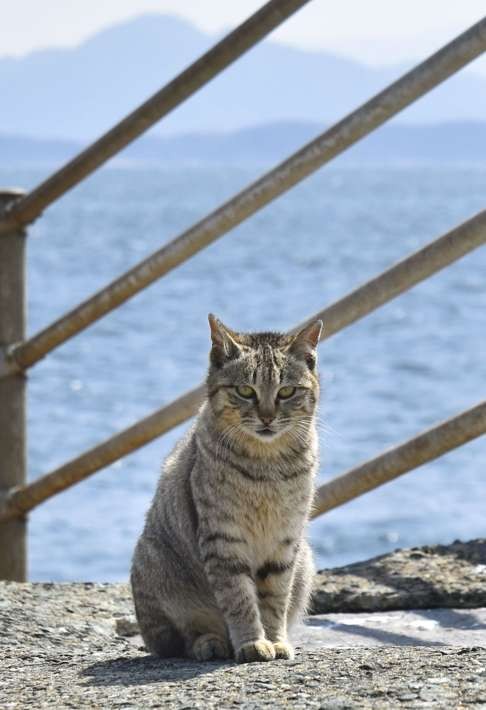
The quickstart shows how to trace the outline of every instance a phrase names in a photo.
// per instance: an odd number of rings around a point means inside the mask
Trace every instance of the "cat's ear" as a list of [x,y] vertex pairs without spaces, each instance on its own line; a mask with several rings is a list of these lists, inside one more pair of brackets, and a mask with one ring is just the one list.
[[297,357],[304,359],[311,370],[315,369],[316,359],[316,349],[319,342],[323,326],[322,320],[316,320],[304,328],[295,335],[289,347],[289,351]]
[[226,326],[216,317],[210,313],[208,319],[211,333],[212,347],[210,355],[211,363],[217,367],[221,367],[225,361],[237,358],[241,351],[238,342],[238,338],[237,334]]

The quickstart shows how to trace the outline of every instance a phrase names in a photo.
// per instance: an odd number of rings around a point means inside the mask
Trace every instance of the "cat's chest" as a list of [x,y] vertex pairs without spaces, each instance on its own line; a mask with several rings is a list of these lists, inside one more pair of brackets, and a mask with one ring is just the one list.
[[308,495],[302,495],[302,489],[297,501],[291,491],[286,492],[269,490],[249,497],[242,501],[240,522],[244,536],[251,548],[255,559],[261,563],[268,560],[285,539],[300,537],[305,520],[308,507]]

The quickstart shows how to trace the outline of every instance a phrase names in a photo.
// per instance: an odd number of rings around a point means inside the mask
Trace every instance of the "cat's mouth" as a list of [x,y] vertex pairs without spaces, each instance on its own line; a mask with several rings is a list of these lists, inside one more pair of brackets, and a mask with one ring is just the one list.
[[268,427],[262,427],[254,431],[258,439],[267,441],[269,442],[274,440],[282,434],[281,430],[275,429]]
[[245,426],[246,433],[255,438],[261,441],[271,442],[280,437],[282,430],[278,427],[271,427],[262,425],[258,428],[253,424]]
[[268,427],[264,427],[257,430],[256,430],[258,434],[265,437],[269,437],[273,436],[276,432],[272,429]]

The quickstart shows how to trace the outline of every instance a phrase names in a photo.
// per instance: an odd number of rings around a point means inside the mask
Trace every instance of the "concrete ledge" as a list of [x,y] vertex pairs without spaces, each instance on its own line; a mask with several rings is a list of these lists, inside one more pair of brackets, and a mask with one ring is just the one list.
[[[297,635],[298,651],[296,660],[238,666],[230,662],[202,664],[174,659],[164,661],[147,656],[138,636],[131,636],[132,604],[127,584],[30,584],[0,583],[0,708],[171,708],[182,709],[278,708],[335,710],[349,708],[427,708],[486,707],[486,610],[445,610],[322,615],[310,617]],[[467,548],[478,551],[484,543],[476,541]],[[335,569],[333,573],[343,582],[347,574]],[[420,563],[425,557],[409,557]],[[461,599],[478,599],[464,594]],[[340,595],[347,590],[342,584]]]

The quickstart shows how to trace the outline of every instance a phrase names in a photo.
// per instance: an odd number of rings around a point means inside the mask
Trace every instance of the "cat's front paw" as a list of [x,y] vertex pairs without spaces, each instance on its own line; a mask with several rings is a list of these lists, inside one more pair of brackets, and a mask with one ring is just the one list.
[[273,644],[276,659],[285,659],[290,660],[294,658],[294,650],[290,643],[282,641],[280,641]]
[[239,648],[236,655],[236,659],[238,663],[271,661],[275,659],[275,654],[274,645],[266,639],[258,639],[260,640],[244,644]]

